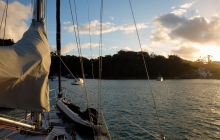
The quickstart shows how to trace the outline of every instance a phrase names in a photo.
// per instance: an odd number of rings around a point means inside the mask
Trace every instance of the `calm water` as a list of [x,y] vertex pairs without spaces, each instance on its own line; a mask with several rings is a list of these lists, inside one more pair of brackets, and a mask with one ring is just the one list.
[[[220,95],[219,91],[220,87],[220,81],[216,80],[167,80],[160,82],[153,80],[150,83],[152,87],[153,94],[154,94],[163,131],[167,140],[181,139],[220,139]],[[115,137],[116,131],[116,127],[118,123],[118,115],[123,116],[139,125],[146,130],[152,133],[158,137],[160,137],[158,123],[151,93],[150,92],[149,84],[147,80],[102,80],[102,107],[111,135]],[[120,124],[119,137],[122,139],[151,139],[153,140],[154,138],[124,119],[123,117],[120,117]],[[75,92],[73,94],[67,94],[68,98],[84,109],[86,108],[85,94],[80,86],[71,85],[71,80],[63,81],[61,85]],[[91,107],[97,107],[97,95],[98,87],[97,89],[98,81],[96,80],[86,80],[88,90],[90,99]],[[50,81],[50,88],[57,87],[57,82],[54,81]]]

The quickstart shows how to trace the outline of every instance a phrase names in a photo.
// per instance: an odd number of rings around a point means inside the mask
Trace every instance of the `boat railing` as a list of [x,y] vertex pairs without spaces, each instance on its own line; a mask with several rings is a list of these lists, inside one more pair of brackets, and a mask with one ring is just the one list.
[[54,97],[53,97],[48,100],[57,99],[57,95],[58,87],[57,87],[53,89],[50,89],[49,91],[51,95],[51,92],[54,92]]

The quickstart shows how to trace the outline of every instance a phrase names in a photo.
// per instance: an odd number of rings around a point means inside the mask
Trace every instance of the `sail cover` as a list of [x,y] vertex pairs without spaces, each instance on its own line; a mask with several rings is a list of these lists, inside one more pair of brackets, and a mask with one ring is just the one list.
[[25,32],[21,40],[20,40],[15,44],[11,46],[1,46],[0,49],[0,107],[14,108],[18,108],[23,110],[42,111],[49,111],[50,107],[49,100],[49,95],[48,76],[50,68],[50,63],[51,61],[50,56],[50,52],[46,33],[44,28],[44,24],[40,22],[33,22],[29,29]]

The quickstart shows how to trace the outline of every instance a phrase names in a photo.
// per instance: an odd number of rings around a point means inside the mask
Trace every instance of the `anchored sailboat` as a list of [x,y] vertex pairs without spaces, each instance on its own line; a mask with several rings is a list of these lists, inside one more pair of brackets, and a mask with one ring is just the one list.
[[84,80],[82,78],[76,77],[73,82],[70,83],[73,85],[83,85],[84,84]]
[[156,80],[159,81],[163,81],[163,76],[162,78],[161,74],[159,74]]

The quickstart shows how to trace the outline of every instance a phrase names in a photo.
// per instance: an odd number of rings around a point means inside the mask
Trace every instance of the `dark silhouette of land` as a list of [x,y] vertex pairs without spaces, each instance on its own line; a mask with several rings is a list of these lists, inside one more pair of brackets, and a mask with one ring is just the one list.
[[[99,71],[99,59],[102,59],[102,78],[105,79],[146,79],[147,76],[141,52],[125,51],[120,50],[117,54],[112,55],[114,56],[109,55],[95,59],[90,60],[86,58],[83,58],[84,70],[85,75],[86,74],[87,78],[92,78],[92,63],[93,65],[94,77],[98,79]],[[214,63],[207,64],[199,62],[194,62],[181,59],[178,55],[169,55],[168,58],[160,55],[153,54],[148,54],[147,52],[143,52],[146,64],[150,78],[156,78],[160,74],[167,79],[174,79],[185,78],[189,79],[200,78],[202,77],[197,72],[198,68],[205,68],[209,70],[214,73],[213,76],[208,77],[210,78],[215,78],[220,77],[220,64],[216,62]],[[68,56],[61,56],[62,59],[74,75],[82,76],[81,68],[80,64],[79,57],[66,55]],[[53,54],[51,57],[51,64],[50,75],[57,74],[58,64],[59,58]],[[61,76],[65,76],[69,73],[63,64],[62,66],[62,71]]]

